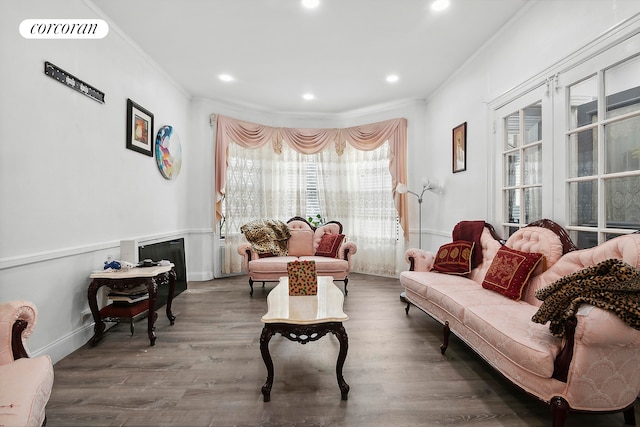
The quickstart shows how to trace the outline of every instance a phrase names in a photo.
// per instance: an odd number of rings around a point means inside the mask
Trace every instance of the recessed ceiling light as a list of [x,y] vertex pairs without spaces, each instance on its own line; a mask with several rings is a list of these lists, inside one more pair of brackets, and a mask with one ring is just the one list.
[[221,81],[228,82],[234,81],[235,79],[234,77],[228,74],[220,74],[218,77]]
[[313,100],[315,99],[315,95],[311,93],[306,93],[302,95],[303,99],[307,100],[308,101]]
[[394,83],[398,81],[399,80],[399,76],[395,74],[391,74],[386,77],[386,81],[390,83]]
[[431,4],[431,8],[436,11],[440,11],[445,9],[449,7],[450,3],[449,0],[436,0]]
[[319,0],[302,0],[302,5],[306,8],[311,9],[315,8],[319,6],[320,2]]

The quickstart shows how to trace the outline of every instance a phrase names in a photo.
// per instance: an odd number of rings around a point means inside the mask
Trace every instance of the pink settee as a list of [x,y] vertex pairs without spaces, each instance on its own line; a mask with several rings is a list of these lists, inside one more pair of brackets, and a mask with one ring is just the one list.
[[45,421],[45,408],[50,396],[53,384],[54,374],[52,362],[49,356],[45,355],[30,358],[24,346],[26,339],[34,330],[37,313],[35,306],[27,301],[13,301],[6,303],[0,304],[0,426],[41,426]]
[[401,297],[407,302],[406,313],[412,304],[444,325],[444,342],[440,350],[444,355],[451,330],[489,364],[520,388],[550,405],[553,427],[563,426],[569,411],[611,412],[623,411],[626,423],[635,425],[634,404],[640,392],[640,331],[629,326],[612,312],[587,304],[580,304],[576,313],[567,320],[565,337],[559,338],[551,333],[549,324],[534,323],[532,319],[542,304],[535,292],[570,274],[617,258],[637,269],[640,265],[640,234],[631,234],[617,237],[591,249],[577,250],[561,227],[549,220],[543,220],[515,232],[503,245],[523,252],[544,254],[544,262],[539,263],[522,292],[520,301],[482,287],[485,275],[502,245],[488,223],[481,236],[482,260],[467,277],[432,271],[436,255],[420,249],[410,249],[404,254],[412,269],[401,273],[400,282],[405,290]]
[[321,254],[318,252],[324,235],[342,235],[342,224],[336,221],[331,221],[316,228],[303,218],[295,217],[286,222],[291,235],[287,243],[287,256],[261,256],[255,251],[250,243],[243,243],[238,248],[238,252],[243,258],[243,267],[249,277],[250,292],[253,296],[253,283],[257,281],[262,283],[279,281],[280,277],[287,276],[287,263],[298,260],[311,260],[315,261],[318,276],[332,276],[335,281],[343,281],[345,296],[347,292],[348,276],[351,266],[351,258],[357,251],[356,243],[348,242],[343,236],[339,241],[335,240],[337,246]]

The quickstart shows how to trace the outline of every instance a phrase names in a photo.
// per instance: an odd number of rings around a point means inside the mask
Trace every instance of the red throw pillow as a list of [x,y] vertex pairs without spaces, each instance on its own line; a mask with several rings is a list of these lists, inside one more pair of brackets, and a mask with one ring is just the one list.
[[495,291],[517,301],[521,299],[522,291],[534,269],[544,257],[542,253],[531,253],[523,252],[510,248],[506,246],[502,246],[498,251],[493,260],[486,274],[482,284],[484,288]]
[[323,256],[327,257],[336,258],[340,247],[345,235],[341,234],[330,234],[328,233],[323,235],[317,249],[316,248],[315,256]]
[[265,258],[278,256],[275,254],[270,252],[268,253],[259,253],[258,256],[260,258]]
[[471,242],[459,240],[448,244],[442,245],[438,250],[434,263],[433,269],[439,272],[448,274],[465,275],[470,273],[473,250],[475,244]]

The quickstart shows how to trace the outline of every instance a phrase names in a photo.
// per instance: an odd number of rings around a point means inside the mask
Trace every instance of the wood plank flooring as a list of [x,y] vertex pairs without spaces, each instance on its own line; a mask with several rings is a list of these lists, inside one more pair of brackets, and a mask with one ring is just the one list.
[[[263,402],[260,389],[266,378],[266,370],[259,351],[260,318],[266,311],[266,294],[275,285],[269,282],[264,289],[258,283],[253,297],[249,296],[248,280],[244,276],[207,282],[194,282],[174,300],[175,325],[170,326],[162,308],[158,311],[156,346],[149,347],[145,320],[137,322],[135,334],[131,337],[128,324],[120,324],[109,330],[97,347],[85,346],[56,364],[54,388],[47,409],[47,426],[258,426],[273,427],[296,426],[492,426],[551,426],[549,407],[514,387],[456,338],[452,338],[445,357],[440,354],[441,325],[414,307],[406,316],[399,298],[399,280],[359,274],[352,274],[344,308],[351,319],[344,324],[349,336],[349,349],[343,375],[351,388],[348,401],[341,401],[335,374],[335,365],[339,347],[337,339],[330,334],[317,341],[302,345],[276,335],[269,345],[276,369],[270,403]],[[566,426],[624,426],[622,413],[597,415],[571,413]]]

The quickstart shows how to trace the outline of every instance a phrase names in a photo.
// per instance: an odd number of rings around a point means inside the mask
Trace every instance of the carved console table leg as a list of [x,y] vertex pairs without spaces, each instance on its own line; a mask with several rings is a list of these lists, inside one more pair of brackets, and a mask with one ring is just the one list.
[[176,317],[172,313],[172,302],[175,295],[175,290],[177,278],[176,272],[173,269],[168,272],[169,284],[169,290],[168,297],[166,305],[166,315],[170,322],[170,325],[174,325]]
[[274,368],[272,358],[271,358],[268,345],[271,338],[274,334],[274,331],[266,325],[263,328],[260,338],[260,348],[262,357],[264,362],[267,369],[267,377],[266,381],[261,390],[264,398],[264,402],[270,402],[270,394],[273,382],[274,376]]
[[103,322],[99,313],[97,302],[97,291],[103,285],[97,280],[93,280],[89,286],[88,291],[88,301],[90,308],[94,321],[94,335],[90,342],[91,346],[95,346],[102,338],[106,327],[105,323]]
[[156,307],[157,291],[157,284],[154,278],[147,278],[145,281],[147,288],[149,296],[148,328],[148,335],[150,342],[150,346],[154,346],[156,339],[155,328],[154,324],[157,316],[155,311]]

